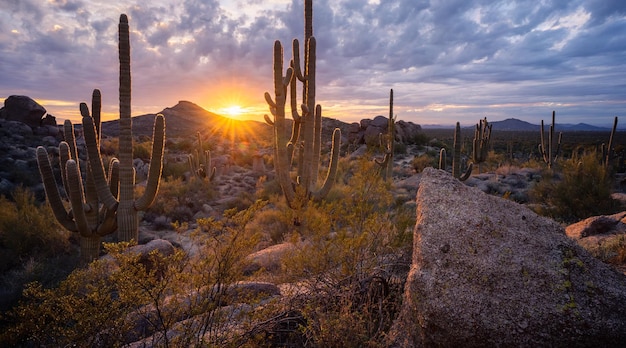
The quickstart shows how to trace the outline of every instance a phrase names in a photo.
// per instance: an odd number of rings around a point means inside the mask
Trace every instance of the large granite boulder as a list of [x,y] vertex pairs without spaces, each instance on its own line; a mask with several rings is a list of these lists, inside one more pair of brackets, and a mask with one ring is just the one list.
[[406,283],[402,309],[390,333],[392,347],[612,347],[623,346],[626,341],[626,276],[594,258],[565,234],[563,228],[554,221],[537,215],[524,206],[504,199],[488,195],[476,188],[466,186],[444,171],[428,168],[423,171],[416,199],[417,209],[412,266]]
[[46,109],[28,96],[11,95],[4,102],[4,107],[0,109],[0,118],[10,121],[18,121],[28,125],[33,128],[39,127],[42,122],[42,118],[46,113]]
[[[380,115],[372,119],[364,119],[357,123],[350,125],[348,140],[354,144],[366,144],[370,146],[379,146],[380,142],[379,134],[385,134],[388,129],[388,118]],[[399,120],[395,124],[395,140],[401,143],[412,143],[417,137],[421,131],[421,127],[415,123]]]

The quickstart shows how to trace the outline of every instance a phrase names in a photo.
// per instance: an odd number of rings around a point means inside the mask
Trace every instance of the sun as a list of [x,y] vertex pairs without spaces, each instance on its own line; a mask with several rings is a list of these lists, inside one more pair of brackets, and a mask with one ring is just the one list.
[[239,118],[246,111],[241,106],[237,105],[232,105],[227,107],[221,108],[218,113],[224,116],[235,119]]

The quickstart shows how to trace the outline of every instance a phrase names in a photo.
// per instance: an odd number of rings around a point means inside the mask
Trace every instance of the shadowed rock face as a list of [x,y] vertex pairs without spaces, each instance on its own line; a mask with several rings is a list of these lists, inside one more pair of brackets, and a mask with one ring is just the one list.
[[428,168],[423,173],[417,195],[417,220],[414,232],[414,246],[412,266],[406,283],[403,307],[391,333],[393,347],[477,347],[487,346],[520,347],[547,346],[560,347],[619,346],[626,341],[626,277],[594,258],[565,235],[563,228],[553,221],[536,215],[526,207],[500,198],[487,195],[478,189],[465,186],[446,172]]
[[18,121],[26,124],[34,128],[40,126],[42,122],[42,118],[46,113],[46,109],[29,97],[13,95],[7,98],[4,102],[4,107],[0,111],[0,117],[9,121]]

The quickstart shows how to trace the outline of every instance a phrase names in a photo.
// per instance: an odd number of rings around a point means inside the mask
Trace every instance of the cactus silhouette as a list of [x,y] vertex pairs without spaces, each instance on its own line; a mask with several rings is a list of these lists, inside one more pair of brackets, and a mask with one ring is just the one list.
[[191,173],[198,178],[203,179],[207,179],[210,183],[214,180],[216,172],[216,168],[212,167],[211,152],[208,150],[204,150],[200,132],[197,132],[198,148],[191,155],[190,153],[188,157]]
[[554,141],[555,123],[555,110],[552,113],[552,123],[549,130],[549,137],[547,145],[545,141],[544,128],[544,120],[541,121],[541,142],[538,146],[539,151],[544,161],[548,166],[548,168],[551,168],[558,157],[561,145],[562,137],[562,132],[559,133],[558,140],[555,145]]
[[602,144],[602,159],[604,166],[608,168],[611,165],[614,158],[615,152],[613,147],[613,143],[616,130],[618,122],[618,116],[614,117],[614,121],[612,129],[610,136],[608,145]]
[[[334,129],[332,141],[331,157],[325,181],[318,190],[317,181],[320,164],[321,147],[322,111],[321,106],[315,103],[316,42],[312,28],[312,0],[305,0],[305,27],[304,70],[301,69],[299,43],[297,39],[293,40],[292,49],[293,59],[283,76],[283,47],[279,40],[274,43],[274,98],[266,91],[265,98],[269,106],[273,118],[265,115],[266,122],[274,127],[274,146],[275,168],[278,179],[289,206],[293,206],[296,196],[296,192],[301,192],[306,199],[322,200],[328,193],[335,181],[340,147],[341,133],[339,129]],[[291,137],[287,140],[286,129],[285,108],[287,96],[287,87],[290,87],[291,107],[293,122]],[[298,114],[297,105],[297,81],[303,82],[303,100],[301,106],[302,115]],[[291,169],[296,149],[298,155],[297,180],[293,181],[291,177]]]
[[138,240],[138,212],[146,209],[152,204],[158,190],[162,169],[165,138],[165,117],[160,114],[156,115],[153,132],[151,157],[146,187],[142,196],[136,199],[134,191],[135,179],[135,172],[133,166],[133,149],[131,107],[130,41],[128,19],[124,13],[120,16],[119,31],[120,84],[119,89],[120,114],[119,159],[119,198],[115,197],[109,190],[105,180],[101,157],[99,151],[99,140],[96,135],[96,129],[85,104],[81,104],[81,110],[83,126],[88,153],[89,162],[93,171],[98,197],[109,210],[117,209],[118,239],[122,241]]
[[458,121],[455,128],[453,148],[452,161],[452,173],[454,177],[462,181],[467,180],[470,176],[472,172],[473,167],[473,163],[469,163],[469,164],[465,172],[461,175],[461,129],[460,124]]
[[473,153],[472,157],[473,163],[478,164],[478,172],[480,175],[480,164],[486,161],[488,154],[489,144],[491,136],[492,126],[488,124],[486,116],[482,121],[481,119],[477,125],[476,123],[475,133],[473,141]]
[[[71,210],[66,210],[55,180],[50,160],[46,149],[40,145],[37,149],[37,160],[47,198],[57,220],[63,227],[72,232],[78,232],[80,245],[81,263],[85,264],[99,257],[101,243],[101,237],[111,234],[117,230],[116,210],[107,208],[101,205],[96,192],[93,172],[88,165],[84,185],[80,170],[78,152],[75,140],[74,128],[70,120],[65,120],[64,126],[65,141],[60,143],[59,150],[62,181],[70,202]],[[108,183],[111,194],[116,198],[118,193],[119,169],[119,163],[116,159],[112,159],[109,165]],[[101,94],[99,90],[94,90],[92,97],[93,122],[97,127],[96,136],[99,140],[101,99]]]
[[387,135],[380,134],[380,146],[385,150],[385,154],[382,160],[376,160],[376,163],[381,166],[381,173],[383,180],[391,179],[393,172],[393,160],[395,140],[395,121],[396,119],[393,115],[393,89],[390,90],[389,113],[387,131]]

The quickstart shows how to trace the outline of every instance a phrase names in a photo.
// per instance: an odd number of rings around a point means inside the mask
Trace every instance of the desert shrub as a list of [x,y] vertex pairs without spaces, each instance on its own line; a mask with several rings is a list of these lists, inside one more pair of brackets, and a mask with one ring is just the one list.
[[9,201],[5,196],[0,196],[0,248],[4,249],[3,254],[7,259],[0,263],[4,267],[11,265],[20,259],[35,256],[52,256],[69,251],[69,233],[56,224],[56,220],[48,204],[37,205],[31,191],[25,188],[18,187],[13,194],[14,201]]
[[288,221],[284,213],[277,209],[264,209],[255,215],[252,221],[248,225],[248,233],[267,236],[265,237],[273,244],[277,244],[282,242],[287,234],[293,229],[293,225],[292,221]]
[[385,335],[396,315],[401,295],[401,286],[396,286],[392,279],[400,258],[411,248],[410,227],[414,223],[405,210],[399,213],[394,208],[389,185],[377,173],[377,165],[371,161],[357,161],[357,167],[345,188],[343,198],[317,204],[310,202],[300,208],[284,213],[298,216],[288,217],[287,221],[298,221],[290,238],[297,247],[284,261],[284,271],[282,275],[285,281],[306,288],[307,297],[296,300],[306,323],[301,329],[313,346],[370,346],[383,343]]
[[403,143],[395,143],[394,146],[394,154],[402,155],[407,153],[407,148],[408,148],[407,144]]
[[609,173],[605,167],[599,164],[599,160],[596,154],[591,152],[560,163],[561,170],[560,174],[545,170],[541,181],[532,187],[529,194],[537,212],[564,222],[574,222],[595,215],[609,214],[616,211],[617,206],[611,197],[612,180]]
[[160,183],[158,194],[153,204],[146,212],[144,217],[147,221],[151,221],[160,216],[165,216],[173,222],[177,221],[182,222],[192,220],[194,214],[202,209],[202,205],[213,198],[216,194],[210,182],[194,178],[188,181],[183,181],[182,178],[175,178],[169,177]]
[[438,167],[438,162],[436,163],[434,162],[438,161],[438,158],[433,157],[427,154],[423,154],[419,156],[415,156],[411,162],[411,164],[415,171],[418,173],[422,172],[426,167]]
[[279,196],[283,193],[279,183],[275,178],[268,180],[268,176],[261,176],[257,181],[256,185],[256,189],[255,196],[257,199],[266,200],[270,200],[272,197]]
[[225,220],[207,222],[208,231],[194,233],[195,243],[199,249],[195,257],[178,250],[167,256],[155,251],[149,254],[146,261],[141,261],[137,253],[127,251],[129,243],[109,244],[105,246],[111,257],[96,261],[87,268],[76,270],[55,288],[45,289],[38,283],[30,284],[24,293],[24,299],[19,306],[5,316],[10,323],[0,334],[0,346],[58,346],[113,347],[124,346],[148,336],[146,343],[151,346],[177,347],[198,346],[228,346],[232,336],[229,329],[239,313],[225,305],[242,300],[253,305],[258,302],[253,298],[244,299],[231,287],[242,278],[243,260],[256,242],[255,238],[244,237],[245,226],[262,204],[258,204],[243,212],[226,212]]
[[166,160],[163,166],[162,173],[162,178],[182,179],[186,178],[185,177],[186,173],[190,172],[190,168],[187,161],[176,161]]
[[142,159],[144,161],[149,161],[151,156],[151,142],[147,141],[149,142],[141,142],[137,143],[137,142],[133,144],[133,157],[136,158]]

